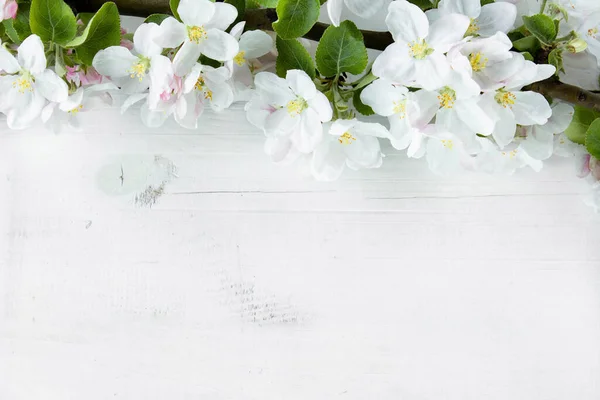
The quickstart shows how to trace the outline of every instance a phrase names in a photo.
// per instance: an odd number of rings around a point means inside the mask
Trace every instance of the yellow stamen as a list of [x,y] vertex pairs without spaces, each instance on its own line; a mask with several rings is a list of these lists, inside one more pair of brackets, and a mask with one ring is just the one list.
[[502,155],[506,157],[507,155],[510,159],[514,159],[516,156],[518,152],[518,150],[516,149],[506,153],[508,152],[502,152]]
[[76,114],[83,109],[83,105],[80,105],[74,108],[69,111],[67,111],[71,114]]
[[474,36],[478,35],[480,28],[474,19],[470,19],[470,24],[465,34],[465,36]]
[[424,59],[435,51],[431,48],[430,48],[424,39],[420,39],[409,44],[409,53],[413,58],[418,59]]
[[437,97],[440,103],[440,107],[446,108],[449,109],[453,108],[454,104],[456,100],[456,94],[454,90],[446,86],[441,91],[440,89],[439,94]]
[[188,26],[187,28],[189,40],[196,43],[200,43],[202,41],[207,38],[207,33],[204,27],[202,26],[196,26],[190,27]]
[[516,99],[516,97],[512,92],[508,92],[503,90],[499,90],[495,96],[495,100],[498,101],[496,102],[505,108],[508,108],[512,109],[512,107],[515,103]]
[[478,72],[482,70],[486,67],[488,60],[488,58],[484,56],[481,52],[477,52],[477,53],[470,54],[468,58],[469,58],[470,64],[474,72]]
[[299,97],[294,100],[289,101],[287,104],[287,110],[290,115],[290,116],[294,117],[301,114],[307,107],[308,109],[308,103],[302,98]]
[[23,74],[23,75],[13,82],[12,86],[18,90],[23,95],[26,91],[33,92],[33,87],[32,85],[33,81],[32,77],[28,74]]
[[204,91],[205,85],[205,81],[203,77],[201,76],[200,75],[194,87],[195,89],[200,91]]
[[207,90],[204,94],[205,99],[212,101],[213,97],[213,92],[209,90]]
[[404,101],[394,101],[393,103],[394,105],[393,112],[398,115],[400,119],[404,119],[406,116],[406,100],[402,100]]
[[350,132],[346,132],[338,138],[338,142],[343,145],[349,145],[356,141],[356,138],[349,133]]
[[233,59],[236,64],[240,66],[244,65],[245,61],[246,63],[245,56],[246,51],[240,51]]
[[148,58],[144,57],[139,57],[139,61],[131,67],[131,68],[128,72],[130,73],[130,77],[133,78],[137,78],[141,82],[145,76],[147,72],[147,71],[150,67],[150,61]]
[[452,150],[454,146],[454,144],[452,140],[450,139],[442,139],[441,141],[444,147],[450,150]]
[[587,31],[587,35],[595,39],[596,39],[596,35],[598,34],[599,30],[598,28],[592,28]]

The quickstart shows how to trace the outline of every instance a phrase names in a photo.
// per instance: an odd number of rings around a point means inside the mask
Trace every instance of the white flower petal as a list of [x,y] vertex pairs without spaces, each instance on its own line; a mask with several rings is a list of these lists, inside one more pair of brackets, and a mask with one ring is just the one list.
[[49,119],[53,116],[54,111],[57,106],[57,103],[53,103],[51,102],[44,106],[41,112],[41,116],[40,116],[43,123],[47,123]]
[[288,70],[286,74],[286,81],[294,93],[298,96],[306,100],[310,100],[316,95],[317,91],[314,83],[308,75],[304,71],[300,70]]
[[202,49],[200,45],[194,42],[186,41],[183,45],[178,51],[173,60],[173,65],[174,71],[177,76],[184,76],[191,71],[193,67],[197,64]]
[[394,83],[410,85],[413,82],[415,74],[415,59],[410,56],[408,44],[404,42],[399,42],[389,45],[375,60],[372,69],[372,73],[376,76],[390,81]]
[[244,32],[245,24],[247,23],[244,21],[240,21],[242,22],[238,22],[235,26],[234,25],[230,31],[231,35],[238,40],[240,40],[242,35]]
[[199,27],[204,25],[212,19],[215,12],[215,3],[209,0],[181,0],[177,9],[177,12],[185,25],[190,26],[197,26]]
[[159,35],[154,39],[157,44],[165,48],[175,48],[181,45],[185,41],[187,37],[187,33],[185,25],[172,17],[168,17],[161,23]]
[[389,138],[390,134],[387,128],[382,125],[378,123],[369,123],[357,121],[356,125],[352,129],[352,131],[357,133],[358,135],[382,138]]
[[470,24],[470,20],[467,16],[458,14],[450,14],[444,16],[433,22],[429,30],[429,34],[427,38],[427,43],[436,50],[442,53],[446,52],[454,45],[462,40]]
[[234,22],[238,15],[237,9],[233,5],[226,3],[214,3],[215,7],[215,12],[210,21],[205,24],[206,29],[215,28],[224,31]]
[[18,49],[18,61],[22,68],[29,71],[35,76],[46,69],[46,59],[44,51],[44,46],[38,35],[29,35],[21,44]]
[[356,119],[336,119],[331,125],[328,134],[337,137],[341,136],[345,133],[351,130],[358,122]]
[[153,128],[159,127],[163,125],[163,124],[168,118],[170,114],[162,110],[156,111],[150,110],[146,101],[141,108],[141,114],[140,112],[142,122],[148,127]]
[[237,40],[229,34],[220,30],[212,28],[207,31],[207,38],[200,43],[202,54],[212,59],[219,61],[226,61],[232,59],[239,53],[239,45]]
[[344,0],[328,0],[326,4],[327,11],[330,19],[333,25],[338,27],[341,21],[341,17],[344,4]]
[[381,9],[385,2],[385,0],[345,0],[345,4],[352,13],[363,18],[369,18],[373,16],[377,11]]
[[451,68],[444,55],[436,52],[422,60],[416,60],[415,64],[415,81],[417,85],[427,90],[435,90],[445,85],[447,79],[451,72]]
[[298,116],[292,117],[285,108],[283,108],[269,114],[265,120],[264,131],[267,136],[287,136],[291,135],[293,130],[300,124],[300,117]]
[[336,139],[323,141],[313,152],[311,163],[311,171],[313,176],[320,181],[334,181],[338,179],[343,172],[346,162],[346,155],[341,145],[335,142]]
[[11,74],[18,72],[21,68],[16,58],[0,43],[0,69],[6,73]]
[[479,0],[441,0],[438,5],[438,9],[442,11],[444,14],[448,14],[455,13],[464,15],[470,18],[476,18],[480,15],[481,11],[481,6]]
[[331,104],[327,98],[323,93],[317,91],[316,95],[312,99],[308,100],[309,107],[311,107],[319,116],[321,122],[327,122],[331,120],[333,115],[333,110]]
[[45,70],[36,76],[35,88],[42,96],[51,101],[60,103],[68,99],[68,87],[64,80],[59,77],[56,73],[50,70]]
[[389,81],[382,79],[378,79],[363,89],[360,96],[362,102],[372,108],[375,113],[384,116],[390,116],[397,113],[399,108],[406,97],[408,91],[407,87],[394,85]]
[[280,107],[286,106],[289,101],[293,100],[295,96],[285,80],[270,72],[259,72],[255,78],[255,86],[258,91],[264,95],[269,104]]
[[265,32],[260,30],[246,31],[241,37],[239,41],[239,50],[245,52],[244,57],[248,60],[260,57],[270,52],[273,47],[273,39]]
[[515,103],[512,108],[515,118],[516,123],[522,125],[530,125],[537,124],[541,125],[545,124],[552,114],[552,111],[546,99],[541,94],[533,92],[513,92],[514,96],[516,96]]
[[65,112],[70,111],[78,107],[82,104],[84,95],[84,88],[80,86],[72,95],[68,96],[67,100],[64,101],[59,104],[59,109]]
[[256,127],[260,129],[263,129],[266,123],[266,119],[276,110],[268,104],[262,99],[260,95],[254,94],[251,98],[249,102],[245,106],[246,116],[249,122]]
[[404,0],[396,0],[391,3],[388,8],[388,14],[386,18],[386,23],[391,34],[395,41],[399,41],[412,42],[427,37],[429,30],[429,23],[424,12],[417,6]]
[[536,160],[546,160],[553,154],[554,142],[554,134],[551,132],[546,130],[541,127],[532,127],[528,133],[526,139],[519,146],[530,156]]
[[413,130],[409,123],[408,118],[401,118],[397,115],[393,115],[388,118],[390,123],[390,141],[393,147],[399,150],[403,150],[407,148],[410,144],[413,138],[412,132]]
[[266,141],[264,147],[265,152],[270,158],[272,162],[283,164],[289,164],[296,160],[301,154],[294,147],[291,141],[288,137],[269,137]]
[[345,152],[348,158],[347,163],[348,167],[355,170],[363,168],[377,168],[381,166],[383,160],[380,148],[379,140],[375,137],[369,136],[356,136],[356,140],[346,145],[342,145]]
[[162,52],[162,47],[158,44],[156,40],[161,34],[163,29],[161,29],[156,23],[143,23],[135,30],[133,41],[134,45],[134,49],[137,53],[147,57],[158,55]]
[[544,129],[553,133],[558,134],[564,132],[568,128],[572,121],[574,114],[574,109],[572,105],[565,103],[559,102],[555,102],[552,107],[552,115],[548,121],[543,127]]
[[479,26],[478,34],[487,37],[491,36],[499,32],[506,33],[510,31],[514,26],[517,14],[516,6],[512,4],[499,2],[500,3],[492,3],[483,6],[480,14],[476,21],[478,28]]
[[225,83],[219,83],[221,84],[211,85],[212,97],[211,104],[212,108],[216,111],[221,111],[229,107],[233,102],[234,97],[233,90],[229,84]]
[[407,105],[407,116],[411,124],[419,129],[424,127],[430,123],[439,108],[439,101],[437,93],[424,90],[420,90],[416,92],[412,92],[408,94],[409,102]]
[[493,119],[488,116],[480,106],[474,101],[460,101],[456,102],[454,108],[457,115],[464,124],[474,133],[485,135],[490,135],[493,131],[495,123]]
[[504,108],[501,106],[495,107],[495,112],[498,118],[496,121],[495,127],[492,135],[499,147],[503,148],[510,143],[513,139],[515,135],[516,131],[516,123],[515,118],[512,112],[508,108]]
[[97,52],[93,60],[93,67],[97,70],[99,74],[113,78],[119,78],[131,75],[129,74],[132,66],[137,63],[139,59],[135,56],[126,48],[118,46],[113,46]]
[[124,102],[121,107],[121,114],[124,114],[131,106],[140,101],[144,99],[148,96],[146,93],[138,93],[128,96],[128,97]]
[[311,153],[321,141],[323,137],[323,127],[318,115],[315,111],[309,108],[300,115],[300,122],[297,127],[296,131],[292,135],[290,139],[297,149],[302,153]]
[[26,92],[22,97],[27,100],[26,105],[21,107],[15,107],[10,109],[7,114],[7,124],[10,129],[24,129],[30,126],[33,122],[40,114],[45,103],[43,96],[35,90],[32,92]]

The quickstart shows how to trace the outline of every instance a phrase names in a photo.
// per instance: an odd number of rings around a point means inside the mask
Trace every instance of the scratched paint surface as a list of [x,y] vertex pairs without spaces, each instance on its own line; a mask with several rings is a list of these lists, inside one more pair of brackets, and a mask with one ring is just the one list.
[[41,129],[0,134],[0,399],[127,399],[304,400],[308,399],[503,400],[598,400],[600,396],[600,220],[580,201],[587,184],[576,179],[567,161],[557,160],[539,174],[525,171],[512,177],[465,176],[445,179],[432,175],[421,160],[409,160],[389,150],[383,169],[346,175],[341,181],[327,184],[314,182],[303,171],[272,166],[261,152],[263,137],[245,123],[242,109],[238,107],[224,114],[209,114],[199,132],[189,132],[170,125],[156,131],[143,128],[135,114],[119,117],[116,108],[88,112],[88,130],[55,135]]

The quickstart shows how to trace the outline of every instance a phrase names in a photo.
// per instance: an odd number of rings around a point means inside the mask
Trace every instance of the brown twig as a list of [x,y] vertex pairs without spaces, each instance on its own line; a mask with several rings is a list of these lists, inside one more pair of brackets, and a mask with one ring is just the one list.
[[[530,85],[527,89],[540,93],[547,96],[591,109],[600,112],[600,95],[575,86],[562,83],[553,78]],[[170,13],[169,0],[114,0],[122,14],[144,17],[154,13]],[[267,9],[247,9],[244,18],[246,22],[246,29],[251,30],[257,29],[271,31],[273,30],[272,23],[278,19],[274,8]],[[366,47],[377,50],[383,50],[393,42],[392,36],[387,32],[381,32],[362,30]],[[96,0],[78,0],[68,2],[78,12],[96,12],[104,2]],[[316,23],[313,27],[304,37],[316,41],[320,39],[329,24]]]

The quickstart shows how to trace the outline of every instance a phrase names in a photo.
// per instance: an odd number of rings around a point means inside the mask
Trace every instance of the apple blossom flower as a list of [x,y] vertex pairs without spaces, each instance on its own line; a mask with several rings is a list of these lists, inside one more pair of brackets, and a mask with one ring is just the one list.
[[39,115],[45,103],[46,99],[52,102],[64,102],[68,95],[68,86],[54,71],[46,68],[46,59],[43,44],[39,36],[33,34],[26,38],[18,48],[18,53],[16,59],[0,42],[0,69],[3,73],[0,77],[0,91],[3,95],[0,99],[0,111],[6,114],[8,127],[12,129],[22,129],[29,126]]
[[430,25],[424,12],[417,6],[404,0],[396,0],[390,4],[386,24],[394,39],[394,43],[387,47],[374,63],[372,69],[373,75],[404,85],[423,88],[429,90],[434,90],[444,85],[445,80],[450,71],[450,66],[444,55],[451,47],[462,39],[470,23],[469,17],[458,14],[449,14],[441,17]]
[[239,51],[233,59],[226,61],[225,66],[229,69],[230,73],[234,80],[242,83],[249,87],[252,83],[253,79],[253,74],[260,64],[256,63],[256,59],[265,55],[272,51],[273,47],[273,39],[266,32],[258,30],[249,31],[242,33],[246,22],[240,22],[233,27],[230,33],[235,39],[239,41]]
[[513,28],[517,14],[517,9],[515,5],[507,2],[492,3],[481,6],[480,0],[441,0],[438,5],[437,9],[428,10],[426,14],[429,20],[433,22],[446,15],[454,13],[465,15],[470,18],[470,24],[466,32],[466,36],[476,36],[489,37],[494,35],[498,32],[507,33]]
[[127,94],[143,92],[149,88],[152,82],[155,92],[161,92],[161,88],[166,84],[172,69],[170,60],[161,54],[163,49],[155,42],[155,38],[160,34],[160,27],[153,23],[144,23],[138,27],[134,34],[134,47],[132,51],[120,46],[112,46],[98,52],[93,59],[93,67],[102,75],[110,78]]
[[271,139],[267,141],[267,150],[270,156],[278,155],[274,160],[279,161],[286,159],[289,153],[296,149],[299,153],[311,153],[321,141],[323,136],[323,123],[331,120],[333,111],[328,99],[316,89],[315,84],[305,72],[300,70],[288,70],[285,80],[272,73],[266,72],[258,73],[255,78],[256,92],[246,106],[247,117],[250,123],[263,130],[267,137]]
[[380,124],[361,122],[355,119],[348,120],[338,119],[332,123],[325,140],[319,144],[313,153],[311,165],[311,170],[314,177],[319,180],[330,181],[338,179],[345,167],[355,170],[366,168],[379,168],[383,161],[378,138],[388,138],[389,134],[386,128]]
[[328,0],[326,4],[327,12],[331,21],[334,26],[339,26],[341,21],[342,13],[344,6],[354,14],[363,18],[370,18],[379,10],[387,4],[388,0]]
[[219,2],[215,3],[209,0],[181,0],[178,6],[177,11],[183,22],[179,22],[173,17],[166,18],[160,25],[160,34],[155,40],[164,48],[176,48],[183,44],[173,60],[176,74],[182,76],[188,73],[196,63],[201,54],[218,61],[225,61],[233,59],[239,52],[239,46],[237,40],[225,31],[234,21],[237,16],[237,10],[233,5]]

